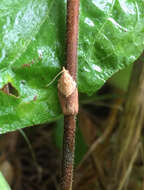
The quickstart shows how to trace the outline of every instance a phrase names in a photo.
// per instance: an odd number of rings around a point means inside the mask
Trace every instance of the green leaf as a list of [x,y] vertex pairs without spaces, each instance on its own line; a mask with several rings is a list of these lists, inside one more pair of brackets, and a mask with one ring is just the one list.
[[3,190],[11,190],[9,186],[1,172],[0,173],[0,189]]
[[75,166],[79,166],[78,165],[81,161],[88,150],[88,147],[86,143],[80,128],[79,125],[78,119],[77,121],[76,133],[75,142]]
[[[50,87],[45,87],[57,74],[65,63],[64,59],[65,53],[65,28],[66,0],[24,0],[1,0],[0,7],[0,90],[0,133],[3,133],[25,127],[55,120],[61,115],[61,111],[58,99],[57,93],[56,80]],[[144,15],[143,11],[144,7],[144,2],[140,0],[82,0],[80,6],[80,14],[78,58],[78,83],[79,91],[90,94],[94,93],[103,85],[105,81],[115,73],[135,61],[141,53],[144,47]],[[6,91],[6,87],[9,87],[10,92]]]
[[63,117],[61,118],[55,122],[55,126],[53,132],[53,136],[54,142],[56,146],[58,149],[62,150],[63,145],[63,141],[64,127],[64,118]]
[[118,88],[124,91],[127,91],[131,75],[132,71],[133,64],[130,65],[126,68],[125,69],[120,71],[114,75],[112,77],[109,82],[111,83],[109,84],[111,84],[117,88]]

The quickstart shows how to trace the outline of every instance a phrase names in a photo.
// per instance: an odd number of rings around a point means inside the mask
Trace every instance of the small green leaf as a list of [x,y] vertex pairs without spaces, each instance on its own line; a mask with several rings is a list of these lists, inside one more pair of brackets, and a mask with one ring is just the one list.
[[[66,0],[24,0],[1,0],[0,7],[0,90],[0,133],[3,133],[25,127],[52,121],[60,117],[61,111],[57,94],[57,80],[51,86],[46,87],[61,69],[65,62],[64,58],[65,52]],[[105,82],[109,78],[115,73],[126,67],[137,59],[141,53],[144,47],[144,2],[140,0],[83,0],[80,3],[79,41],[78,50],[78,83],[79,91],[84,93],[91,94],[97,91]]]
[[88,151],[88,147],[85,141],[82,133],[78,123],[79,123],[77,119],[76,135],[75,140],[75,165],[77,166],[83,158],[87,151]]
[[58,149],[62,150],[63,144],[63,140],[64,126],[64,119],[62,116],[62,118],[57,121],[56,121],[53,133],[53,136],[54,142]]
[[120,71],[113,76],[112,77],[109,82],[116,87],[124,91],[127,91],[129,82],[130,80],[132,70],[133,64],[129,65],[126,69]]
[[0,173],[0,190],[11,190],[9,186],[1,172]]

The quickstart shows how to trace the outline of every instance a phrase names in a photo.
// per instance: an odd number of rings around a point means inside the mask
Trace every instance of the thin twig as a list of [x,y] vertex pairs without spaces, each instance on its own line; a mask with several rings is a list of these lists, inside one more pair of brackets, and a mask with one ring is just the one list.
[[75,119],[78,112],[78,93],[76,85],[77,67],[77,50],[78,32],[78,28],[79,6],[79,0],[67,0],[67,29],[66,60],[66,69],[64,73],[62,75],[59,81],[58,86],[59,91],[58,92],[61,105],[64,115],[64,129],[63,148],[62,169],[62,173],[61,190],[71,190],[72,188],[73,172],[73,168],[75,144],[75,135],[76,121]]

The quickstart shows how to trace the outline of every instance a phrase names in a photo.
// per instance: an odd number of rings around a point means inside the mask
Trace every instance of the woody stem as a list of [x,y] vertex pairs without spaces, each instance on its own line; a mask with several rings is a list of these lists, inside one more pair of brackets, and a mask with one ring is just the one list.
[[[73,171],[74,155],[75,145],[75,136],[76,120],[76,116],[78,111],[78,101],[77,88],[74,93],[67,98],[65,98],[65,105],[67,105],[67,107],[76,107],[77,109],[73,109],[73,111],[68,111],[68,114],[64,113],[64,130],[63,145],[63,149],[62,170],[62,175],[61,190],[70,190],[72,189]],[[77,71],[77,50],[78,32],[78,28],[79,8],[79,0],[67,0],[67,32],[66,53],[66,69],[68,70],[74,81],[76,81]]]

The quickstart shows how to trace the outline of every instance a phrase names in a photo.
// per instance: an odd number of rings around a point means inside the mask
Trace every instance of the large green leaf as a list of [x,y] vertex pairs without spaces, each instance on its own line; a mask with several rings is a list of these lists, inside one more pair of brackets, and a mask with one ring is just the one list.
[[[61,67],[64,63],[65,40],[65,20],[66,0],[1,0],[0,5],[0,89],[0,133],[11,131],[24,127],[46,122],[56,119],[60,116],[61,112],[57,95],[56,80],[50,87],[45,87],[61,69]],[[78,54],[79,58],[78,66],[79,70],[78,75],[78,81],[79,91],[90,94],[98,90],[103,85],[106,80],[119,70],[122,69],[134,61],[140,54],[144,47],[143,33],[144,31],[144,2],[140,0],[81,0],[80,9],[79,45]],[[10,89],[10,94],[4,93],[7,83]]]
[[11,188],[9,186],[2,173],[0,171],[0,189],[3,190],[11,190]]

